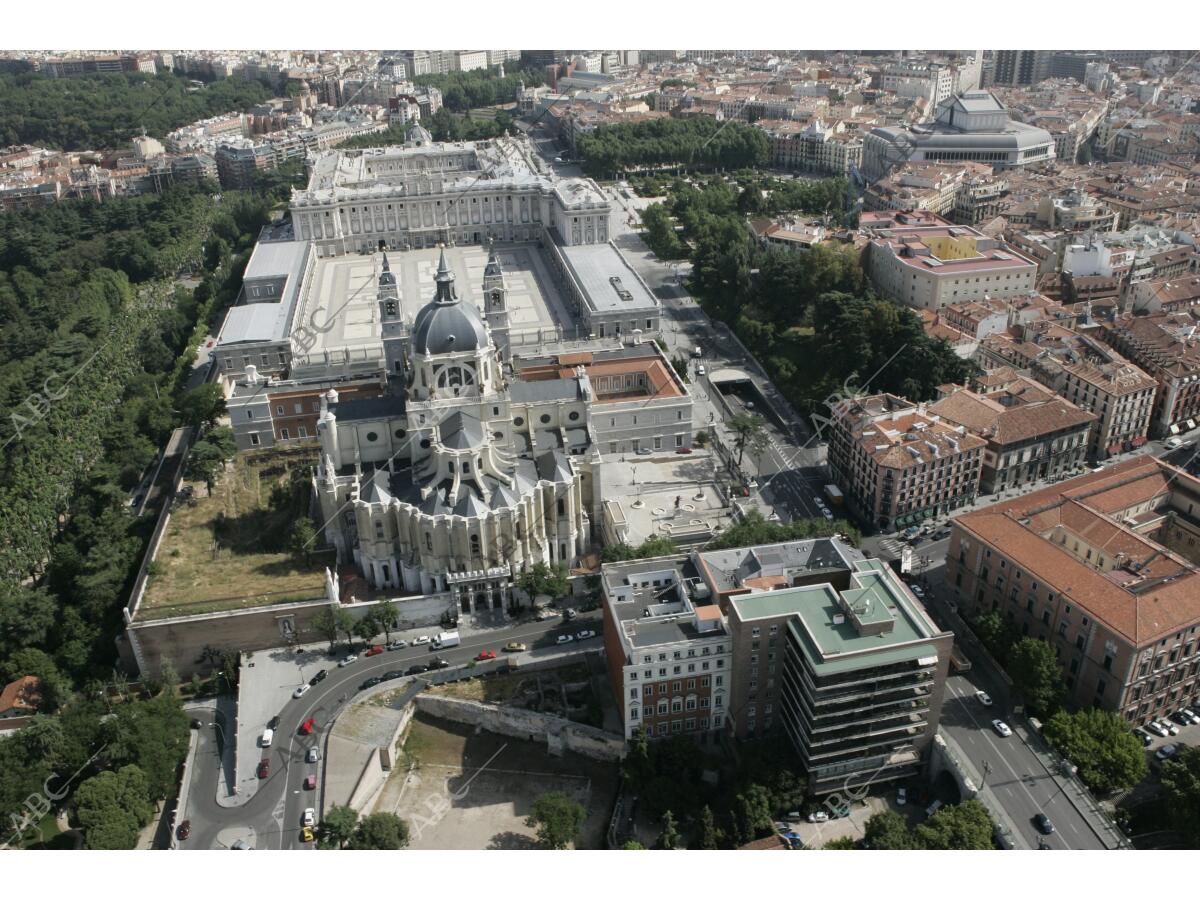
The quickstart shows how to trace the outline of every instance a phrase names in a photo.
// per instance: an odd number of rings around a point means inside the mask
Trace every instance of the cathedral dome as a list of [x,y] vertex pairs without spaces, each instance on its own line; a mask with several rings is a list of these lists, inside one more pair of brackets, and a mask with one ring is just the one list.
[[433,139],[429,131],[419,124],[419,122],[415,122],[406,129],[405,138],[406,143],[415,144],[419,146],[429,145],[433,143]]
[[420,310],[415,317],[412,333],[413,351],[418,354],[429,355],[475,351],[489,344],[488,332],[478,311],[472,304],[462,302],[457,296],[453,285],[454,277],[447,265],[443,249],[436,278],[437,292],[434,299]]

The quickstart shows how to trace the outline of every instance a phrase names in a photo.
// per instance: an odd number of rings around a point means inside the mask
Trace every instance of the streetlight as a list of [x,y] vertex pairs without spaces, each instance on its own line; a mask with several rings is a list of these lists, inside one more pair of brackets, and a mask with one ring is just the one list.
[[987,778],[990,774],[992,770],[990,762],[984,759],[983,764],[983,777],[981,781],[981,789],[986,786]]

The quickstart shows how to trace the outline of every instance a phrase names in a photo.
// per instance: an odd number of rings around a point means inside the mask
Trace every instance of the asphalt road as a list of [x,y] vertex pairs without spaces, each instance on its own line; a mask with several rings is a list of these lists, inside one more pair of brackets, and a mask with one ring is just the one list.
[[[986,782],[1029,847],[1038,847],[1039,837],[1053,849],[1106,849],[1106,844],[1097,835],[1035,753],[1016,732],[1007,738],[1000,736],[991,724],[993,718],[1011,722],[1008,711],[998,702],[987,708],[975,698],[976,686],[964,676],[953,676],[948,679],[939,729],[953,739],[974,769],[982,776],[986,765],[989,769]],[[1048,815],[1056,829],[1052,835],[1042,836],[1031,821],[1039,812]]]
[[[343,646],[331,657],[322,649],[306,651],[325,660],[328,675],[298,700],[292,700],[281,711],[274,746],[263,752],[256,747],[242,748],[245,753],[261,753],[270,763],[270,777],[259,782],[258,791],[241,806],[225,807],[216,802],[217,785],[228,783],[221,773],[220,747],[223,735],[234,733],[233,723],[210,711],[192,713],[202,722],[187,808],[179,813],[177,821],[191,820],[191,835],[179,845],[181,849],[225,849],[240,836],[257,849],[311,849],[300,841],[301,817],[306,806],[317,807],[317,792],[303,790],[305,776],[317,772],[319,765],[304,762],[309,747],[318,746],[324,757],[325,737],[332,721],[357,692],[363,680],[393,670],[405,670],[417,662],[426,663],[437,655],[455,665],[464,665],[484,649],[495,650],[500,657],[505,643],[516,640],[529,644],[530,650],[584,651],[600,649],[600,613],[579,614],[571,623],[557,617],[540,622],[534,621],[468,635],[460,646],[434,653],[425,645],[364,657],[342,669],[336,662],[346,654]],[[575,633],[586,628],[597,632],[597,638],[559,646],[555,639],[561,633]],[[316,730],[310,737],[299,734],[300,725],[310,717],[316,719]]]

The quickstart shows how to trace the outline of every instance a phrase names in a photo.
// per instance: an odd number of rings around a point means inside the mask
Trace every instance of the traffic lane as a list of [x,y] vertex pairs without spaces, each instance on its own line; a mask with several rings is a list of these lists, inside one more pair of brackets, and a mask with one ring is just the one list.
[[[564,651],[598,649],[601,630],[599,612],[581,613],[572,621],[559,620],[527,623],[506,630],[500,635],[474,634],[457,647],[434,651],[430,645],[411,645],[399,651],[385,651],[372,657],[361,657],[353,663],[339,669],[334,660],[345,654],[332,657],[326,678],[279,713],[281,733],[291,734],[286,749],[273,747],[267,757],[271,762],[271,773],[265,781],[270,788],[259,803],[262,787],[251,802],[254,812],[261,816],[269,808],[274,812],[280,796],[284,795],[284,809],[273,816],[275,829],[265,823],[261,833],[275,845],[275,834],[280,847],[299,846],[300,816],[305,806],[304,780],[314,769],[305,759],[308,749],[320,745],[329,725],[345,705],[352,701],[366,679],[392,671],[404,671],[417,661],[425,665],[432,656],[439,656],[454,665],[463,665],[471,661],[483,650],[493,650],[501,657],[504,643],[527,638],[534,649],[560,648]],[[596,637],[557,644],[558,634],[575,634],[584,630],[594,631]],[[303,735],[300,727],[310,718],[314,720],[313,735]],[[271,783],[281,776],[279,787]]]
[[[976,686],[961,676],[954,676],[946,682],[947,700],[943,709],[943,724],[957,743],[972,756],[971,763],[980,772],[984,759],[992,764],[992,771],[987,777],[987,784],[1008,812],[1013,824],[1034,847],[1040,838],[1053,847],[1077,849],[1103,849],[1104,845],[1035,754],[1015,732],[1007,739],[996,733],[991,723],[993,719],[1008,720],[1007,712],[1000,706],[984,707],[975,697]],[[1056,827],[1055,833],[1048,836],[1041,835],[1032,820],[1039,813],[1045,813]]]

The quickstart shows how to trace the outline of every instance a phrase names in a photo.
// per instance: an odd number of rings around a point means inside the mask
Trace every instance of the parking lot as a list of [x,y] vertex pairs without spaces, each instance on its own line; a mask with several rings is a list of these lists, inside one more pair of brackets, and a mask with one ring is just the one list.
[[[1184,746],[1200,746],[1200,722],[1195,721],[1191,724],[1185,725],[1166,716],[1162,716],[1159,720],[1168,723],[1178,734],[1159,735],[1152,732],[1149,728],[1143,727],[1137,732],[1149,735],[1151,739],[1146,748],[1148,759],[1152,767],[1160,764],[1163,758],[1158,755],[1164,747],[1175,746],[1180,750]],[[1200,717],[1200,710],[1194,706],[1190,709],[1195,717]]]

